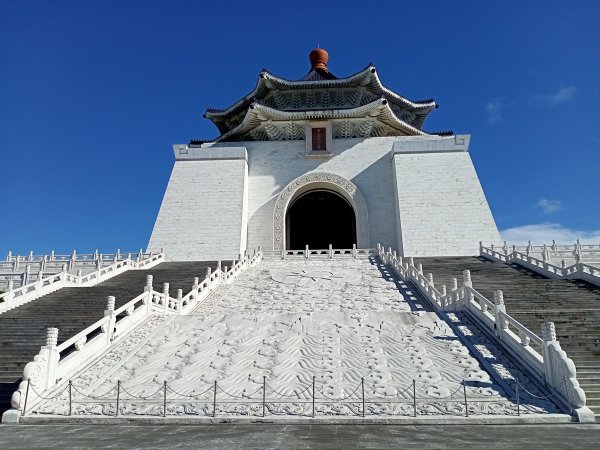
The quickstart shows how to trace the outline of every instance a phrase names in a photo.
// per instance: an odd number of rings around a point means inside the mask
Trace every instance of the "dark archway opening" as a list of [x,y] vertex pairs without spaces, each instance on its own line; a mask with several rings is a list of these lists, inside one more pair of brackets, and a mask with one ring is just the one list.
[[356,223],[354,210],[346,199],[334,192],[326,190],[312,190],[295,199],[288,209],[286,216],[286,248],[292,250],[303,250],[307,244],[311,249],[327,249],[330,243],[334,249],[350,249],[356,242]]

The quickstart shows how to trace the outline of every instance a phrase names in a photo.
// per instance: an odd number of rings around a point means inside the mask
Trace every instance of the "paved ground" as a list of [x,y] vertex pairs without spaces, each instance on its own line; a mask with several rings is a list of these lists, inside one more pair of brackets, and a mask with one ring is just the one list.
[[271,425],[261,424],[241,425],[222,424],[216,425],[181,426],[177,425],[149,426],[127,425],[32,425],[0,426],[0,449],[75,448],[297,448],[318,448],[337,449],[360,448],[417,448],[424,449],[457,448],[498,449],[515,448],[538,449],[560,448],[587,449],[600,448],[600,424],[584,425],[573,424],[537,426],[521,425],[424,425],[420,426],[408,425]]

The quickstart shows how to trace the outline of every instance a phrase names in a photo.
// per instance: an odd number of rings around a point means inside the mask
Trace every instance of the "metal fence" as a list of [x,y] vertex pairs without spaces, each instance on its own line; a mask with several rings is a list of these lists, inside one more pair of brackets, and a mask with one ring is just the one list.
[[[416,379],[393,395],[376,394],[374,385],[370,396],[365,395],[365,379],[361,379],[349,394],[339,397],[331,397],[324,392],[325,385],[319,387],[313,375],[312,381],[296,388],[291,396],[270,385],[265,376],[261,385],[252,393],[233,394],[220,387],[216,381],[198,392],[194,388],[187,394],[174,389],[166,382],[150,395],[134,395],[118,381],[114,387],[100,395],[92,395],[84,393],[70,381],[52,396],[43,397],[29,379],[22,414],[47,414],[39,408],[45,402],[57,402],[50,408],[56,412],[56,404],[68,406],[61,415],[96,415],[115,416],[124,415],[146,416],[191,415],[209,417],[240,415],[260,417],[287,415],[311,417],[337,415],[364,417],[371,415],[390,415],[394,416],[447,415],[463,416],[487,414],[510,414],[519,416],[523,413],[539,412],[540,402],[553,402],[547,395],[536,395],[525,389],[518,379],[514,381],[512,391],[505,396],[488,396],[469,394],[466,380],[455,384],[448,394],[443,396],[418,393]],[[36,404],[30,411],[27,404],[30,393],[36,396]],[[501,413],[492,405],[505,402],[504,408]],[[480,406],[485,403],[490,404],[489,408]]]

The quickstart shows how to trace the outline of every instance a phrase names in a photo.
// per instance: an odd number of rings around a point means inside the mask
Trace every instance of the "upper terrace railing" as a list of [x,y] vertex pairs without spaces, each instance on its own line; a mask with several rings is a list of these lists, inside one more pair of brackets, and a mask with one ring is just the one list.
[[[0,314],[4,312],[22,305],[38,298],[65,287],[90,287],[129,270],[147,269],[165,261],[165,252],[156,254],[150,253],[144,253],[140,251],[134,260],[130,254],[124,255],[117,253],[112,256],[112,263],[102,264],[103,258],[98,258],[94,263],[96,269],[84,274],[82,269],[78,269],[76,274],[71,273],[67,266],[63,271],[45,276],[41,270],[36,279],[28,282],[18,288],[14,288],[12,280],[8,280],[5,293],[0,294]],[[76,257],[70,261],[77,261]]]
[[38,280],[45,276],[57,274],[63,272],[86,274],[121,261],[134,259],[138,261],[148,259],[152,253],[145,253],[140,249],[136,256],[132,256],[132,253],[121,253],[119,249],[114,253],[104,254],[97,252],[90,254],[78,254],[75,250],[69,255],[56,255],[53,250],[50,254],[38,255],[31,252],[27,255],[14,255],[9,251],[5,261],[0,261],[0,291],[8,290],[10,281],[13,288],[19,287]]
[[307,259],[331,259],[340,257],[353,258],[368,256],[376,253],[375,249],[358,249],[355,243],[352,248],[346,249],[334,249],[330,243],[327,249],[311,249],[307,244],[303,250],[292,250],[282,249],[278,255],[283,259],[296,259],[300,258]]
[[[510,263],[516,263],[550,278],[567,279],[581,279],[596,285],[600,286],[600,264],[596,263],[586,263],[583,259],[594,255],[595,261],[600,261],[600,246],[584,246],[588,248],[584,250],[578,250],[577,243],[574,249],[567,250],[573,255],[574,263],[568,266],[564,258],[562,258],[560,266],[552,262],[550,247],[544,246],[538,246],[538,250],[541,249],[541,253],[540,257],[535,256],[536,252],[535,246],[519,247],[513,245],[511,249],[505,244],[501,247],[495,247],[493,244],[486,248],[480,241],[480,255],[488,259]],[[563,249],[551,250],[554,252],[563,252],[568,251]],[[554,243],[553,247],[558,248]]]
[[[45,393],[52,390],[56,384],[73,376],[76,372],[130,332],[138,325],[154,314],[170,315],[175,314],[179,315],[188,314],[201,304],[218,285],[232,282],[245,270],[259,263],[263,255],[260,248],[251,256],[245,253],[239,261],[233,261],[231,268],[222,267],[220,261],[215,271],[208,269],[205,279],[194,278],[191,290],[184,296],[181,289],[177,289],[176,298],[170,295],[168,283],[164,283],[161,292],[154,289],[152,275],[148,275],[144,292],[134,298],[119,308],[115,310],[115,298],[109,295],[104,317],[61,344],[57,346],[59,329],[49,328],[47,332],[47,341],[38,354],[24,368],[23,381],[11,399],[13,407],[22,411],[26,396],[31,407],[41,400]],[[27,389],[28,379],[38,388],[38,395]]]
[[554,322],[543,322],[541,338],[507,313],[505,308],[502,290],[495,291],[493,302],[473,288],[470,271],[463,270],[463,285],[459,288],[457,278],[453,278],[449,290],[444,284],[436,288],[432,273],[424,274],[422,264],[415,265],[412,257],[402,258],[390,249],[386,252],[384,248],[378,245],[379,258],[390,267],[401,279],[412,282],[439,313],[455,312],[462,311],[474,320],[488,335],[492,337],[504,348],[539,381],[547,386],[565,406],[578,415],[580,421],[593,420],[594,414],[585,406],[586,397],[577,380],[575,364],[567,356],[556,339]]

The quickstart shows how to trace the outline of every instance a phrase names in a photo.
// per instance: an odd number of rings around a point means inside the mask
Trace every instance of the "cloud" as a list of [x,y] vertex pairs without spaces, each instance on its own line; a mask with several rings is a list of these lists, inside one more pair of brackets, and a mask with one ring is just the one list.
[[500,232],[502,239],[511,244],[520,245],[526,244],[530,239],[535,245],[546,244],[551,244],[553,239],[559,244],[574,244],[578,238],[583,243],[596,244],[600,244],[600,230],[584,231],[571,229],[563,226],[557,223],[546,222],[546,223],[526,225],[504,229]]
[[538,102],[546,106],[550,107],[554,107],[563,103],[569,102],[575,98],[577,92],[577,88],[573,86],[568,86],[566,87],[562,87],[555,92],[550,94],[541,94],[536,96],[535,99]]
[[553,213],[562,209],[562,202],[559,200],[550,200],[545,198],[541,198],[536,204],[532,206],[537,209],[541,209],[544,214],[549,214]]
[[500,98],[488,102],[483,106],[487,114],[487,122],[490,124],[494,124],[502,121],[503,117],[502,113],[504,105],[504,99]]

